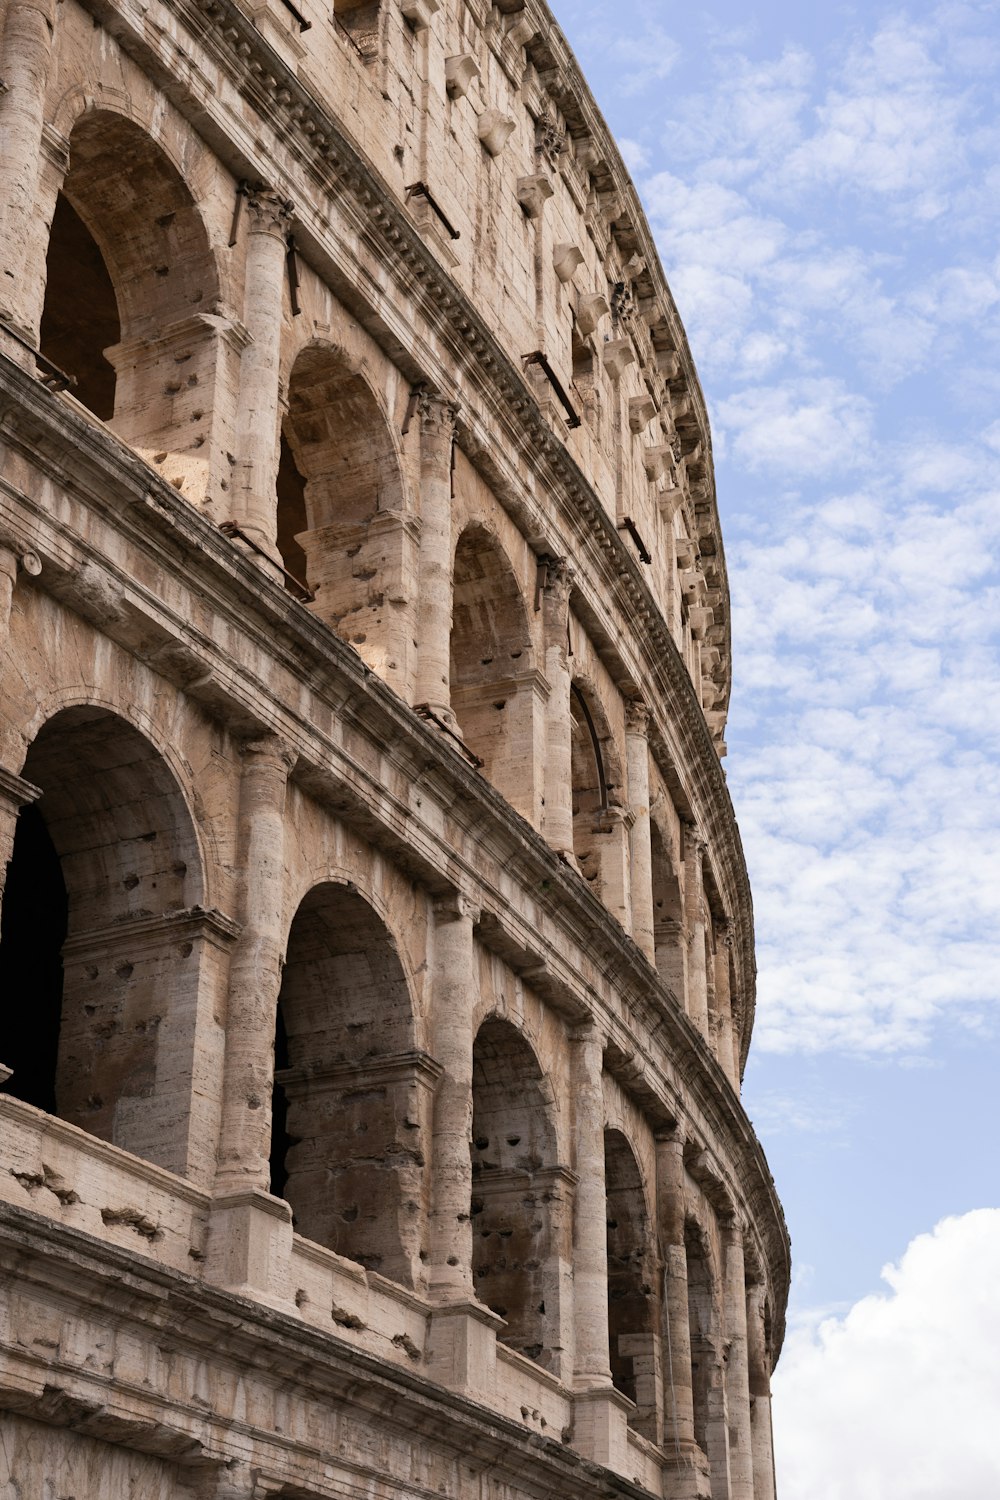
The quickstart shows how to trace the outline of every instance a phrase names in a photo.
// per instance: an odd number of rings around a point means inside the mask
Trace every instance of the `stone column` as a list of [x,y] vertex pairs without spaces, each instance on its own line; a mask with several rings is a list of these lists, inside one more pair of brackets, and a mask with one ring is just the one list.
[[294,1288],[291,1276],[292,1236],[291,1210],[286,1202],[271,1196],[269,1163],[276,1013],[284,952],[284,811],[288,777],[295,755],[275,734],[244,744],[240,794],[237,865],[244,877],[240,913],[242,929],[230,968],[224,1061],[223,1101],[218,1156],[205,1271],[208,1280],[284,1309],[290,1307]]
[[266,1193],[269,1189],[269,1166],[274,1034],[286,935],[284,917],[284,810],[288,776],[295,754],[275,735],[244,744],[239,807],[238,866],[244,877],[240,913],[242,932],[231,963],[227,1017],[223,1109],[216,1192],[225,1194],[248,1189]]
[[[45,96],[51,67],[56,6],[53,0],[9,0],[0,44],[4,89],[0,97],[0,200],[5,208],[0,223],[0,316],[13,324],[34,345],[37,341],[37,312],[26,299],[25,250],[35,244],[30,228],[36,211],[36,191],[41,157]],[[23,363],[24,355],[16,346],[6,340],[9,351]]]
[[433,966],[431,1036],[435,1062],[441,1070],[434,1102],[430,1173],[430,1190],[428,1287],[433,1304],[426,1346],[427,1369],[432,1378],[468,1398],[490,1404],[496,1402],[496,1336],[504,1320],[476,1300],[472,1276],[471,1164],[473,1044],[479,984],[473,930],[480,914],[478,907],[458,892],[435,904],[431,962]]
[[747,1337],[751,1418],[751,1438],[753,1462],[753,1500],[775,1500],[776,1491],[772,1436],[770,1384],[770,1359],[765,1330],[765,1310],[766,1288],[760,1281],[747,1285]]
[[576,1194],[574,1236],[574,1271],[575,1387],[582,1390],[611,1386],[608,1319],[607,1208],[605,1173],[603,1070],[603,1040],[594,1023],[584,1024],[572,1035],[570,1056],[575,1155],[573,1166],[579,1180]]
[[745,1267],[742,1232],[738,1217],[734,1215],[722,1228],[724,1318],[728,1349],[726,1377],[730,1478],[730,1500],[754,1500],[754,1480],[751,1429],[751,1413],[749,1379]]
[[277,505],[275,490],[278,461],[281,333],[288,230],[293,206],[274,191],[262,189],[249,194],[246,201],[248,227],[245,272],[244,323],[249,340],[241,358],[239,398],[235,426],[235,447],[238,479],[233,499],[233,521],[259,545],[276,557],[276,527]]
[[419,562],[419,589],[415,702],[426,705],[452,728],[457,726],[450,704],[451,644],[454,546],[452,522],[452,452],[459,406],[441,397],[422,391],[416,401],[421,423],[420,466],[420,502],[421,524]]
[[563,557],[547,560],[541,598],[544,650],[544,670],[550,689],[546,709],[546,745],[542,831],[550,846],[576,864],[573,852],[571,683],[568,655],[569,601],[573,572]]
[[632,936],[651,963],[655,961],[652,878],[652,858],[649,801],[649,749],[648,740],[649,710],[641,700],[629,700],[625,707],[627,783],[629,805],[633,820],[630,835],[631,870],[630,875]]
[[656,1199],[657,1221],[664,1271],[663,1300],[663,1358],[665,1401],[664,1455],[671,1477],[668,1490],[673,1500],[697,1500],[710,1494],[707,1462],[694,1437],[691,1343],[685,1234],[683,1139],[678,1129],[656,1138]]
[[628,1417],[636,1407],[614,1387],[610,1371],[607,1201],[605,1167],[603,1072],[603,1039],[595,1024],[585,1022],[571,1035],[570,1064],[575,1155],[574,1167],[578,1178],[574,1222],[573,1285],[574,1362],[573,1445],[588,1458],[621,1474],[629,1474]]
[[472,1301],[471,1155],[474,1022],[478,985],[473,929],[480,910],[461,894],[437,902],[434,909],[432,1013],[433,1057],[443,1070],[434,1102],[431,1165],[430,1262],[429,1273],[430,1291],[442,1302]]
[[684,900],[688,953],[686,1005],[690,1018],[707,1039],[708,1035],[708,1006],[705,941],[705,905],[703,879],[703,857],[706,845],[698,829],[693,825],[685,825],[682,831],[684,867]]

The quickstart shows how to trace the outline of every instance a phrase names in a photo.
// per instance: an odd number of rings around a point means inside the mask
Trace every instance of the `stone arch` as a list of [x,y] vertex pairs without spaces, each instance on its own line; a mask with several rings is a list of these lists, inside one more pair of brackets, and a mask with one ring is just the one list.
[[[15,1071],[7,1091],[102,1138],[178,1172],[189,1172],[195,1155],[206,1154],[191,1107],[194,1075],[209,1059],[196,1056],[201,1017],[200,995],[217,946],[228,938],[226,921],[203,908],[204,870],[198,834],[184,793],[162,753],[136,728],[106,708],[80,704],[59,709],[41,726],[29,747],[22,774],[42,795],[19,819],[4,899],[2,992],[11,1005],[4,1021],[4,1052]],[[29,1011],[19,1004],[27,977],[33,1002]]]
[[481,761],[484,774],[516,807],[532,801],[534,712],[535,698],[531,633],[521,588],[507,554],[494,534],[479,522],[472,522],[461,533],[454,553],[450,677],[451,705],[466,745]]
[[621,812],[622,779],[620,758],[608,720],[597,693],[587,678],[573,677],[571,684],[571,756],[573,832],[574,853],[584,877],[594,883],[599,895],[603,888],[602,867],[609,842],[613,839]]
[[40,344],[43,353],[76,379],[76,396],[190,497],[204,492],[210,455],[220,290],[218,269],[205,224],[183,176],[149,133],[127,115],[94,107],[77,117],[69,137],[69,167],[57,200],[50,233]]
[[721,1452],[724,1458],[727,1441],[725,1421],[717,1297],[718,1282],[708,1235],[696,1220],[689,1218],[685,1225],[685,1240],[692,1375],[692,1395],[695,1439],[714,1469]]
[[686,1002],[686,962],[687,952],[684,934],[684,913],[681,886],[672,855],[669,837],[654,816],[650,828],[653,905],[653,927],[655,964],[660,978],[673,992],[682,1008]]
[[287,412],[283,422],[277,488],[277,539],[284,567],[314,595],[313,611],[354,645],[369,665],[391,680],[390,661],[406,659],[401,600],[417,534],[405,514],[405,493],[399,449],[381,402],[366,378],[333,346],[312,341],[298,352],[289,374]]
[[418,1279],[426,1209],[424,1166],[430,1135],[432,1092],[438,1071],[415,1046],[415,1024],[411,993],[394,937],[378,912],[350,883],[326,882],[313,886],[300,903],[290,927],[276,1016],[274,1093],[272,1103],[271,1188],[292,1207],[296,1230],[307,1238],[408,1286]]
[[609,1347],[613,1384],[636,1405],[631,1421],[637,1429],[652,1440],[658,1440],[658,1371],[655,1329],[657,1313],[655,1253],[645,1190],[638,1162],[626,1135],[614,1128],[605,1129],[605,1180],[607,1204],[607,1228]]
[[545,1366],[554,1367],[557,1358],[562,1294],[562,1264],[570,1254],[571,1207],[565,1190],[569,1175],[558,1165],[554,1094],[529,1043],[514,1025],[494,1014],[480,1025],[473,1049],[472,1215],[473,1232],[473,1277],[477,1297],[507,1322],[499,1341]]

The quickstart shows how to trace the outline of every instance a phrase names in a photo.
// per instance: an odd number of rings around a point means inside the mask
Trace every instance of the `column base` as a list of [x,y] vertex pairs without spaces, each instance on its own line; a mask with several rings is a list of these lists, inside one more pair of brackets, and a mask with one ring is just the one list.
[[663,1446],[663,1459],[665,1490],[671,1496],[671,1500],[711,1500],[712,1491],[709,1461],[699,1445],[692,1442],[681,1442],[675,1447],[669,1439],[665,1439]]
[[628,1473],[628,1417],[636,1409],[634,1403],[612,1386],[608,1385],[574,1393],[573,1400],[574,1434],[573,1447],[587,1458],[620,1474]]
[[291,1274],[292,1220],[291,1208],[286,1202],[258,1189],[245,1189],[214,1200],[211,1208],[205,1271],[206,1279],[231,1291],[244,1294],[284,1310],[294,1305]]
[[451,1390],[459,1391],[474,1400],[489,1402],[494,1398],[496,1381],[496,1343],[498,1330],[506,1326],[504,1320],[480,1303],[466,1301],[445,1304],[430,1312],[426,1356],[429,1376]]

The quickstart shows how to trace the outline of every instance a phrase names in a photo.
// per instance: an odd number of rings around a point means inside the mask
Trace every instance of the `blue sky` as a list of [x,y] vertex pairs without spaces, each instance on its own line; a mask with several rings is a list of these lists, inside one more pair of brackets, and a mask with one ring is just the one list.
[[996,1500],[1000,1465],[993,1436],[1000,1399],[1000,664],[997,648],[1000,589],[1000,2],[807,7],[793,3],[555,0],[554,8],[633,171],[688,333],[712,417],[718,491],[733,595],[735,677],[727,767],[754,884],[760,973],[757,1028],[744,1092],[786,1204],[796,1266],[789,1339],[775,1385],[781,1500]]

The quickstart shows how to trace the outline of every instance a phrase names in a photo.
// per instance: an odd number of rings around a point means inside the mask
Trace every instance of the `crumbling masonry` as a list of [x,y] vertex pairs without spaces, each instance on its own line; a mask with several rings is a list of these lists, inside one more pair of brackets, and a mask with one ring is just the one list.
[[5,875],[0,973],[0,1497],[90,1500],[419,1500],[775,1500],[768,1396],[788,1291],[788,1242],[769,1172],[738,1097],[755,1001],[752,912],[741,848],[720,764],[729,687],[729,606],[705,409],[689,350],[632,185],[556,23],[538,0],[0,0],[0,869]]

